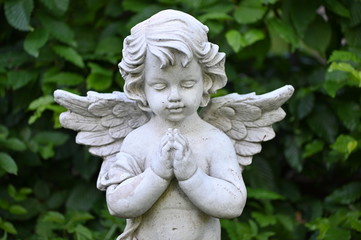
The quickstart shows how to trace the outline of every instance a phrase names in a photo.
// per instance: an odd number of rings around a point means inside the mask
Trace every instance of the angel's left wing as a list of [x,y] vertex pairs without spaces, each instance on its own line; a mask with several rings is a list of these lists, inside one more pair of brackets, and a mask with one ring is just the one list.
[[284,118],[286,114],[281,107],[293,94],[294,88],[287,84],[286,86],[262,95],[257,95],[253,93],[241,95],[235,93],[224,96],[211,99],[210,103],[202,110],[200,114],[203,119],[224,132],[230,137],[234,144],[238,159],[238,161],[242,168],[251,164],[253,156],[261,151],[261,142],[274,138],[275,134],[272,128],[272,124],[276,123]]

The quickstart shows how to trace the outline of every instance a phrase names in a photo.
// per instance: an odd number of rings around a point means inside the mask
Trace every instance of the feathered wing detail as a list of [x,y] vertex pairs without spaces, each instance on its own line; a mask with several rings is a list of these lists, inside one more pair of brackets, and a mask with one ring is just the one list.
[[134,129],[143,125],[149,120],[149,116],[138,107],[135,102],[127,98],[124,93],[120,92],[106,93],[100,93],[89,91],[86,97],[79,96],[62,90],[55,90],[54,95],[55,101],[59,104],[65,107],[68,111],[60,114],[60,122],[63,127],[77,131],[76,143],[89,146],[89,152],[104,159],[98,179],[98,188],[104,190],[100,183],[100,179],[104,177],[115,160],[115,156],[120,150],[124,138]]
[[291,85],[286,86],[262,95],[257,95],[253,93],[241,95],[235,93],[224,96],[211,99],[210,103],[202,110],[200,115],[203,119],[224,132],[230,137],[234,144],[238,159],[238,161],[242,168],[251,164],[253,156],[261,151],[261,142],[270,140],[276,136],[272,128],[272,124],[282,120],[286,115],[281,106],[292,96],[294,89]]

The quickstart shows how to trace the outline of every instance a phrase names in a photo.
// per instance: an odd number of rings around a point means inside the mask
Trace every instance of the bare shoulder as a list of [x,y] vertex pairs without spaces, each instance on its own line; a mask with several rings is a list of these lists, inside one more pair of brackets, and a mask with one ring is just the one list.
[[213,141],[219,142],[220,143],[224,142],[226,144],[230,144],[232,143],[230,139],[224,132],[210,124],[206,122],[205,123],[202,128],[202,134],[206,136]]
[[234,146],[230,138],[222,131],[212,125],[205,123],[203,128],[202,129],[201,133],[204,139],[205,137],[207,141],[207,142],[210,146],[214,146],[211,149],[214,151],[220,151],[224,152],[225,150],[230,151],[234,151]]
[[121,150],[130,154],[141,155],[147,150],[146,147],[150,145],[146,143],[150,140],[146,137],[147,135],[147,129],[144,125],[129,133],[125,138],[122,145]]

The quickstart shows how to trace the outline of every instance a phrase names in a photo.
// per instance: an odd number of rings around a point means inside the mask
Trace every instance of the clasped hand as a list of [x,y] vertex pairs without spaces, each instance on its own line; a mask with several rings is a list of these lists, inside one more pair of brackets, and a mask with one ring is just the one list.
[[193,176],[197,169],[197,165],[195,161],[190,158],[191,152],[189,145],[185,137],[181,135],[177,129],[168,129],[168,130],[161,140],[159,151],[157,155],[153,160],[151,164],[152,170],[159,176],[165,179],[171,179],[175,176],[179,181],[186,180]]

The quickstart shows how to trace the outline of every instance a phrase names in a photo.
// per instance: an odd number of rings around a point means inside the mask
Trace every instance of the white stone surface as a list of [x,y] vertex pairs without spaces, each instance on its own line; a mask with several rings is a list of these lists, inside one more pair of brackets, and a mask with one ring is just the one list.
[[[178,11],[166,10],[135,26],[124,41],[123,58],[119,66],[122,75],[126,82],[124,89],[125,93],[115,92],[106,94],[91,92],[84,98],[61,90],[54,91],[55,100],[69,110],[60,116],[62,126],[79,132],[76,138],[76,143],[88,145],[91,153],[104,159],[99,176],[97,185],[99,189],[106,191],[106,198],[110,214],[127,219],[126,229],[117,239],[178,240],[220,240],[220,227],[219,218],[234,218],[241,214],[246,201],[246,190],[242,177],[242,169],[251,163],[252,156],[261,151],[261,142],[272,139],[275,135],[272,129],[272,124],[283,119],[286,113],[279,107],[292,96],[293,86],[286,86],[269,93],[258,96],[253,93],[244,95],[232,94],[210,100],[210,94],[223,87],[227,83],[224,68],[225,54],[218,52],[218,46],[207,41],[208,28],[189,15]],[[200,114],[196,111],[203,106]]]

